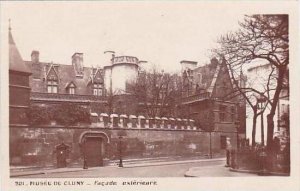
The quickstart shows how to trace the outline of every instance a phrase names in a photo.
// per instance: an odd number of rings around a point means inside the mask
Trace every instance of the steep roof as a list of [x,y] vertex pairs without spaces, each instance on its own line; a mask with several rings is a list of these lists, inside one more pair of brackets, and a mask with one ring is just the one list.
[[21,72],[26,73],[31,73],[27,66],[25,64],[22,58],[14,41],[11,33],[11,29],[9,29],[9,70]]
[[[58,85],[59,93],[67,93],[66,88],[68,84],[73,83],[76,87],[76,94],[83,95],[91,94],[92,93],[88,86],[91,82],[91,78],[93,78],[93,68],[89,67],[84,67],[83,69],[83,73],[82,77],[76,77],[76,74],[73,65],[59,64],[48,63],[44,62],[34,63],[31,61],[25,61],[26,65],[31,69],[33,73],[33,77],[37,76],[36,77],[35,80],[31,78],[31,87],[33,92],[46,92],[45,86],[47,77],[47,73],[49,73],[50,69],[55,71],[58,77]],[[40,69],[35,69],[37,67]],[[100,69],[96,70],[100,71]]]
[[[211,92],[211,86],[214,86],[215,78],[217,77],[219,70],[219,65],[207,64],[207,65],[200,67],[196,68],[193,72],[194,78],[196,84],[202,84],[202,86],[206,91]],[[201,80],[200,77],[196,74],[201,74]]]
[[[188,97],[193,96],[201,94],[209,95],[209,97],[219,97],[221,96],[232,89],[233,87],[231,80],[225,60],[219,61],[216,58],[212,59],[210,64],[207,64],[203,66],[195,68],[194,70],[188,70],[183,73],[183,77],[184,79],[188,79],[188,82],[192,85],[186,84],[184,86],[186,92],[187,90],[187,95],[184,96]],[[188,100],[189,104],[192,100]]]

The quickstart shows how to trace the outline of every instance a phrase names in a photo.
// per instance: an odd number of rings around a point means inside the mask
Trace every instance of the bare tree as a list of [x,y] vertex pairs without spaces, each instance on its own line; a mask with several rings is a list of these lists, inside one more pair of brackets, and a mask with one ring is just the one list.
[[149,72],[140,72],[140,73],[135,83],[128,84],[128,92],[136,97],[139,102],[145,110],[148,117],[152,117],[161,116],[159,117],[167,116],[171,116],[173,111],[176,106],[176,100],[178,97],[180,91],[178,88],[180,84],[179,80],[179,76],[166,73],[155,68],[151,68],[153,69]]
[[229,33],[226,35],[221,37],[219,41],[220,47],[217,51],[224,56],[228,63],[232,68],[234,70],[240,69],[244,65],[254,64],[255,61],[267,62],[273,66],[277,72],[276,79],[276,84],[273,95],[268,99],[270,106],[270,112],[267,116],[267,147],[269,150],[272,146],[274,127],[274,118],[279,98],[283,85],[285,73],[287,72],[289,61],[288,15],[253,15],[251,16],[245,16],[244,21],[240,23],[241,28],[238,31]]
[[[225,100],[229,100],[239,98],[238,102],[243,103],[245,100],[248,105],[249,108],[251,108],[253,114],[252,123],[252,146],[255,146],[256,142],[256,129],[257,119],[259,115],[263,115],[264,112],[270,103],[271,103],[270,98],[270,91],[272,91],[271,85],[270,85],[273,80],[273,75],[274,69],[273,67],[272,71],[267,78],[260,81],[262,88],[258,88],[253,85],[251,81],[242,79],[244,76],[241,71],[239,75],[236,74],[236,71],[231,64],[227,62],[227,66],[228,66],[231,78],[232,81],[234,86],[233,90],[229,92],[230,93],[224,95],[223,99]],[[265,104],[260,104],[263,98]],[[255,82],[258,83],[258,80],[256,75]],[[222,62],[226,62],[225,60]]]

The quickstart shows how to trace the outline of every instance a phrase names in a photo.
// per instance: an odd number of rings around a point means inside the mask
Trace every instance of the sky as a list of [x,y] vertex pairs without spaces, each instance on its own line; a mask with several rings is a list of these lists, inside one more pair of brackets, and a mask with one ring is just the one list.
[[206,3],[158,2],[86,2],[35,2],[22,2],[6,3],[3,10],[6,12],[5,17],[11,19],[12,34],[22,56],[24,60],[30,60],[31,50],[39,50],[41,61],[63,64],[71,64],[71,56],[76,52],[84,52],[84,66],[102,66],[107,65],[111,55],[104,54],[104,51],[115,51],[117,56],[135,56],[140,60],[146,60],[148,69],[153,64],[167,71],[173,72],[180,71],[180,60],[187,60],[197,61],[200,66],[209,62],[211,55],[210,50],[216,46],[216,41],[221,35],[238,28],[238,21],[243,19],[243,14],[237,9],[231,9],[229,3],[222,6]]

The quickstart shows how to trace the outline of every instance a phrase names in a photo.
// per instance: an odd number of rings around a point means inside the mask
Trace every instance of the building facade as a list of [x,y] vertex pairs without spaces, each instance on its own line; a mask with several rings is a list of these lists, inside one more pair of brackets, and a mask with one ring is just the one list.
[[[274,135],[280,138],[283,143],[286,143],[287,139],[289,139],[289,81],[289,70],[287,70],[284,77],[283,81],[283,86],[281,90],[277,107],[276,113],[274,117]],[[268,63],[263,64],[259,64],[255,66],[248,69],[247,74],[250,81],[254,81],[257,83],[253,83],[253,88],[263,92],[265,88],[260,84],[267,84],[267,79],[272,71],[272,78],[270,78],[269,86],[271,90],[270,89],[269,95],[271,99],[274,95],[274,89],[277,84],[276,80],[277,74],[276,68],[274,70],[272,65]],[[259,130],[263,126],[265,131],[263,132],[267,132],[267,120],[257,120],[257,126]],[[259,142],[261,141],[261,131],[257,131],[256,135]],[[265,119],[270,110],[268,107],[263,114],[263,116]],[[252,125],[251,114],[247,123],[251,127]],[[264,135],[266,141],[266,133]],[[249,131],[252,129],[249,127]],[[250,111],[247,113],[252,113]]]
[[[175,112],[161,116],[146,116],[141,107],[146,104],[127,91],[128,84],[133,83],[139,76],[139,58],[128,56],[112,56],[111,62],[102,68],[84,67],[83,53],[74,53],[71,58],[71,64],[63,64],[49,63],[40,61],[38,51],[32,51],[31,61],[23,61],[14,42],[10,40],[10,66],[16,64],[25,67],[21,76],[13,75],[13,68],[10,78],[10,115],[12,119],[10,123],[10,148],[16,152],[10,154],[10,165],[52,165],[63,166],[58,162],[66,160],[63,164],[70,166],[83,165],[85,159],[89,166],[102,166],[119,159],[119,149],[123,150],[123,158],[163,157],[210,156],[225,156],[225,143],[228,136],[232,141],[232,145],[236,147],[239,136],[238,113],[238,104],[233,100],[224,102],[221,98],[224,93],[230,91],[232,84],[226,66],[214,58],[210,64],[203,67],[197,67],[194,62],[182,62],[184,69],[181,77],[183,85],[176,100]],[[30,117],[19,125],[13,125],[17,111],[13,107],[15,102],[22,100],[26,103],[21,108],[40,108],[34,113],[40,120],[32,121],[33,117]],[[88,121],[73,121],[69,124],[62,123],[58,120],[53,120],[53,115],[63,118],[65,114],[72,113],[80,120],[86,112],[80,113],[82,109],[88,112]],[[23,91],[16,90],[13,84],[18,78],[23,84],[17,84]],[[22,116],[30,116],[26,110],[22,110]],[[14,95],[21,96],[19,100],[14,100]]]
[[245,109],[245,102],[242,101],[237,97],[226,99],[226,96],[233,92],[233,85],[230,77],[229,72],[224,60],[219,61],[214,57],[209,64],[197,68],[197,62],[185,61],[180,62],[182,65],[183,87],[181,104],[179,106],[183,116],[192,118],[196,120],[196,124],[206,131],[229,132],[236,132],[240,138],[245,138],[246,129],[245,118],[246,114]]

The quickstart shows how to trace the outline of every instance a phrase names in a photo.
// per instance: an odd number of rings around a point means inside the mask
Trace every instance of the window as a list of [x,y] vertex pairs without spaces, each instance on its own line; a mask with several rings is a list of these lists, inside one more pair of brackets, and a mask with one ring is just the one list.
[[102,96],[103,92],[102,91],[102,85],[100,84],[93,84],[93,95],[98,96]]
[[225,121],[226,110],[226,106],[222,105],[220,105],[220,109],[219,116],[220,121],[223,122]]
[[68,88],[68,93],[71,94],[75,94],[75,85],[72,83],[71,83]]
[[231,119],[233,123],[235,120],[235,107],[233,105],[231,108]]
[[69,90],[69,94],[75,94],[75,88],[74,87],[70,87]]
[[57,81],[49,80],[51,81],[47,81],[47,92],[50,93],[58,93],[58,85]]

